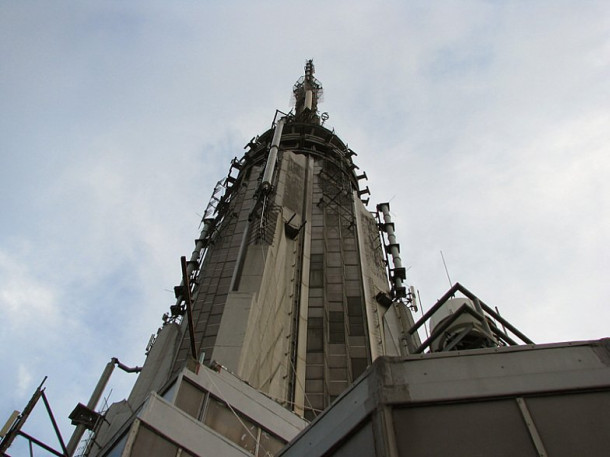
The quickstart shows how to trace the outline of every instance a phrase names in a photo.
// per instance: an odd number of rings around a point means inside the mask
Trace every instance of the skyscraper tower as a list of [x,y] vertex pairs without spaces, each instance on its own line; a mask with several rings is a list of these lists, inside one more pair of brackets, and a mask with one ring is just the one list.
[[[324,124],[329,115],[317,112],[322,96],[322,85],[316,78],[312,60],[305,64],[305,74],[293,86],[295,106],[291,113],[276,112],[271,128],[249,142],[244,157],[232,159],[228,175],[218,183],[202,220],[202,229],[190,259],[182,258],[183,280],[175,289],[176,301],[163,319],[165,323],[149,346],[147,359],[128,399],[111,407],[94,438],[97,447],[104,450],[153,391],[164,396],[178,380],[209,365],[220,366],[295,414],[310,420],[326,408],[380,355],[406,355],[409,345],[416,347],[418,337],[406,334],[414,322],[406,305],[408,293],[403,283],[404,274],[387,204],[383,207],[384,221],[366,209],[368,188],[361,185],[367,177],[354,162],[355,152]],[[184,398],[186,386],[180,388],[175,403],[188,411]],[[390,235],[384,251],[380,227]],[[189,414],[201,418],[202,411]],[[190,378],[190,386],[199,382]]]
[[[366,178],[352,160],[356,154],[333,132],[322,125],[328,115],[318,113],[317,107],[322,97],[322,85],[314,76],[314,66],[311,60],[306,63],[304,75],[294,84],[295,111],[287,114],[277,112],[271,129],[252,139],[243,158],[233,160],[229,174],[218,186],[220,198],[215,197],[203,220],[204,228],[186,272],[191,283],[193,342],[185,318],[180,331],[179,346],[173,360],[171,374],[181,369],[192,356],[206,362],[217,361],[258,389],[265,392],[309,418],[325,408],[338,395],[381,353],[401,353],[395,348],[387,348],[375,312],[379,305],[373,297],[389,289],[377,221],[365,207],[363,197],[370,192],[359,184]],[[186,312],[184,283],[177,291],[176,313]]]

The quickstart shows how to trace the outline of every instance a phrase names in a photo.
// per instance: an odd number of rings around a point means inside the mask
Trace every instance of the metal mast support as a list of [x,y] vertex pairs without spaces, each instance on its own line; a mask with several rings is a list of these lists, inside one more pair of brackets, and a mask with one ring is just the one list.
[[402,298],[406,296],[406,288],[403,283],[406,279],[406,273],[405,269],[402,265],[402,261],[400,255],[400,248],[395,235],[395,226],[391,219],[389,203],[382,203],[377,205],[377,209],[382,213],[384,222],[380,228],[387,234],[388,242],[389,242],[386,246],[386,251],[391,255],[394,268],[390,269],[390,276],[392,281],[394,296],[396,298]]
[[[115,366],[114,359],[108,362],[86,406],[89,410],[94,410],[110,378]],[[87,428],[82,424],[77,426],[70,439],[67,446],[69,456],[73,456],[80,441]]]
[[[19,435],[28,440],[30,444],[30,452],[32,452],[32,442],[52,454],[61,457],[65,457],[69,455],[67,450],[48,401],[42,387],[47,378],[45,377],[33,395],[21,414],[15,411],[3,429],[3,433],[6,429],[6,434],[3,434],[0,443],[0,451],[3,456],[8,454],[4,453],[11,445],[15,438]],[[21,430],[36,404],[41,397],[45,406],[58,440],[61,446],[62,452],[57,451],[46,444]]]
[[67,447],[67,454],[69,457],[73,456],[81,440],[83,435],[87,429],[91,429],[91,427],[79,421],[75,416],[83,412],[95,415],[94,411],[100,399],[114,369],[115,365],[129,373],[137,373],[141,371],[141,367],[136,367],[130,368],[121,363],[117,358],[113,357],[107,364],[86,406],[79,404],[70,416],[73,420],[73,424],[78,424],[69,441]]
[[397,314],[402,322],[401,351],[403,355],[413,354],[418,345],[414,335],[406,331],[411,325],[412,319],[405,303],[409,303],[409,300],[414,300],[414,295],[408,296],[405,284],[406,278],[406,269],[403,267],[400,255],[400,246],[397,241],[395,233],[395,227],[390,214],[390,207],[389,203],[382,203],[377,205],[377,211],[382,213],[383,221],[379,223],[379,229],[386,233],[388,242],[385,246],[386,254],[391,258],[393,266],[388,265],[388,271],[392,286],[392,305],[395,309]]
[[285,121],[285,117],[282,117],[277,121],[270,149],[261,184],[261,189],[266,195],[271,190],[274,173],[282,134]]
[[188,280],[199,267],[199,258],[200,260],[202,250],[206,247],[209,235],[214,225],[215,219],[205,218],[202,220],[203,226],[199,238],[195,242],[195,248],[192,253],[190,260],[186,263],[186,267],[182,273],[183,278],[179,286],[174,287],[174,291],[176,299],[176,304],[170,308],[174,318],[182,314],[183,310],[181,307],[182,302],[187,300],[187,295],[190,296],[190,284],[188,284],[188,292],[185,287],[188,281]]

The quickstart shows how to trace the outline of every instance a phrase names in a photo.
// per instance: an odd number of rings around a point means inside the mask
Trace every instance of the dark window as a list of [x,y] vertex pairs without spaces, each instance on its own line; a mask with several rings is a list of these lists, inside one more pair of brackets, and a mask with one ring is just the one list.
[[136,439],[132,448],[131,455],[135,457],[165,457],[176,456],[179,447],[177,446],[151,430],[143,426],[140,425]]
[[307,352],[321,352],[323,349],[323,322],[322,318],[311,318],[308,320],[307,345]]
[[347,297],[348,313],[349,317],[356,316],[362,316],[362,301],[360,297]]
[[309,282],[309,286],[313,288],[319,288],[323,287],[324,283],[323,278],[324,280],[324,277],[322,269],[316,269],[318,270],[311,269],[310,272]]
[[365,358],[351,358],[352,370],[352,379],[355,379],[354,380],[358,377],[366,370],[367,366],[367,359]]
[[330,311],[329,314],[329,343],[343,343],[345,340],[345,333],[344,316],[343,312],[339,311]]
[[323,254],[312,254],[310,258],[310,265],[311,269],[322,269],[323,267],[324,262],[324,258]]
[[349,332],[350,336],[364,336],[364,327],[362,317],[350,317],[349,320]]

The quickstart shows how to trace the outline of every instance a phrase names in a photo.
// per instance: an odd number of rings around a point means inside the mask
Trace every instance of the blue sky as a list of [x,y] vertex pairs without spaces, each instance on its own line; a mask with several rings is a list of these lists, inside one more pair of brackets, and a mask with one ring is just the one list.
[[[9,1],[0,3],[0,307],[5,323],[0,334],[3,374],[0,384],[0,422],[25,404],[43,376],[48,375],[47,392],[66,437],[72,432],[67,416],[78,401],[85,403],[106,362],[113,356],[130,365],[143,364],[145,345],[172,301],[172,289],[180,278],[179,257],[191,252],[200,219],[216,182],[227,174],[230,159],[243,153],[243,145],[270,126],[276,108],[288,111],[292,86],[311,57],[326,93],[321,109],[331,115],[327,124],[358,153],[357,164],[368,174],[373,203],[390,201],[409,282],[419,288],[424,307],[428,307],[449,288],[439,252],[443,250],[452,280],[461,282],[538,343],[607,337],[610,227],[610,4],[602,1],[464,2],[308,2],[306,7],[289,2],[61,2]],[[117,371],[111,380],[111,402],[123,398],[133,378]],[[28,426],[31,433],[50,438],[52,429],[38,417]]]

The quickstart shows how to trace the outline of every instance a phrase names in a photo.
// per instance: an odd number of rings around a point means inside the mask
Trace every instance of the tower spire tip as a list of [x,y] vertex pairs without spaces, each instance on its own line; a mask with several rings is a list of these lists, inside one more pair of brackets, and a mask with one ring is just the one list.
[[303,120],[307,120],[311,122],[319,123],[320,121],[317,111],[318,102],[321,102],[323,91],[322,84],[313,76],[315,72],[315,68],[313,63],[313,59],[308,59],[305,64],[305,73],[295,84],[293,88],[293,92],[295,99],[296,116]]

